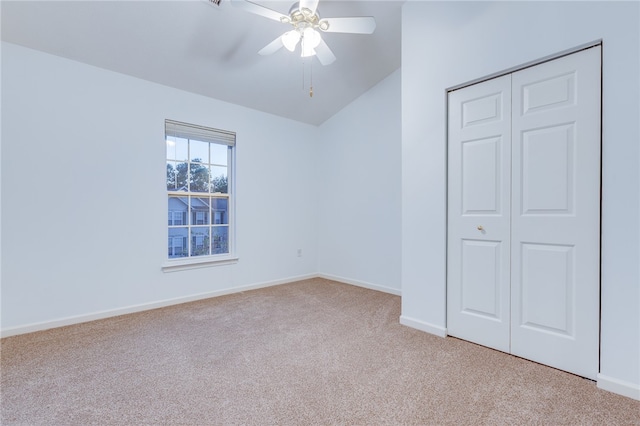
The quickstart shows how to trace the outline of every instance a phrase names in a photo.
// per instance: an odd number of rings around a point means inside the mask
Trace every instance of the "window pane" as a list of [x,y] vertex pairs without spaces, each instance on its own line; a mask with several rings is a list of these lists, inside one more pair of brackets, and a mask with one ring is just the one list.
[[192,162],[190,165],[190,192],[209,192],[211,186],[210,177],[210,171],[208,166],[197,162]]
[[191,225],[210,225],[210,197],[191,197]]
[[[184,162],[171,162],[167,161],[167,189],[174,191],[188,191],[188,164]],[[174,181],[170,182],[170,173],[173,173],[173,180]],[[170,187],[169,185],[173,185]]]
[[190,157],[191,161],[194,161],[202,163],[209,163],[209,143],[207,142],[198,141],[194,140],[190,140]]
[[213,164],[227,166],[229,147],[225,145],[211,144],[211,163]]
[[167,166],[166,164],[167,169],[166,174],[167,190],[172,191],[177,190],[176,178],[177,176],[176,163],[172,161],[167,161]]
[[209,255],[209,246],[210,242],[209,235],[209,227],[192,227],[191,230],[191,256]]
[[228,186],[227,167],[215,166],[211,166],[211,184],[212,188],[211,191],[215,193],[228,193]]
[[212,226],[211,252],[213,254],[221,254],[229,252],[228,226]]
[[188,142],[186,139],[170,136],[166,138],[167,156],[166,158],[170,160],[185,161],[188,159]]
[[221,224],[228,224],[228,198],[213,198],[211,206],[212,208],[212,224],[216,225]]
[[187,242],[188,232],[188,228],[184,227],[178,228],[169,228],[168,247],[168,254],[169,258],[175,258],[184,257],[188,256],[188,249]]
[[169,197],[168,208],[168,226],[180,226],[187,225],[188,199],[185,197]]

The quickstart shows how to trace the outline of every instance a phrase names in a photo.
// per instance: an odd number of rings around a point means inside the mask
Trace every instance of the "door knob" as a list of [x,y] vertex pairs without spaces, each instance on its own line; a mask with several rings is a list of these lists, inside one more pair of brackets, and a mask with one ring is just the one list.
[[479,231],[483,231],[484,229],[482,225],[478,225],[477,228]]

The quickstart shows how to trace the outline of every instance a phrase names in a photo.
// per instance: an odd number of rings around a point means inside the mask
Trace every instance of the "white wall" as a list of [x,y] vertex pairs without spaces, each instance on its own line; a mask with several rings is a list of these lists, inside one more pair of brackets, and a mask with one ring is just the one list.
[[401,214],[400,205],[401,127],[400,70],[397,70],[380,83],[353,102],[321,126],[319,130],[318,185],[319,223],[319,271],[322,275],[400,295],[400,248],[401,244],[400,227]]
[[[2,219],[2,174],[0,169],[0,308],[2,305],[2,260],[2,243],[1,245],[2,237],[2,225],[1,227]],[[0,166],[2,163],[2,102],[0,102]],[[2,81],[2,55],[0,49],[0,82]],[[0,99],[2,99],[2,84],[0,83]],[[0,330],[2,329],[2,325],[1,314],[0,315]],[[0,21],[1,19],[1,8],[0,6]]]
[[601,373],[598,380],[599,386],[640,399],[640,283],[639,268],[640,182],[639,85],[640,65],[639,3],[635,2],[408,2],[403,7],[402,94],[402,238],[402,288],[403,292],[402,319],[406,324],[439,334],[446,333],[445,297],[446,167],[446,88],[501,71],[599,39],[603,40],[603,161]]
[[[315,127],[173,89],[2,42],[2,324],[4,334],[36,324],[71,322],[94,314],[202,294],[208,294],[301,277],[317,273],[317,234],[316,159]],[[239,260],[238,264],[167,273],[160,271],[166,256],[166,210],[164,118],[237,131],[237,241]],[[297,248],[303,249],[303,257],[297,257]]]

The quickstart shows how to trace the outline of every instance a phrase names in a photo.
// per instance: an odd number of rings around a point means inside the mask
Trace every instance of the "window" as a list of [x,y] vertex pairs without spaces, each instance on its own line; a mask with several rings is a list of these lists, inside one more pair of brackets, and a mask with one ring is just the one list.
[[224,223],[224,211],[220,211],[216,210],[214,212],[214,224],[219,224]]
[[168,243],[169,253],[168,251],[169,257],[181,257],[186,245],[186,237],[169,237]]
[[182,225],[186,224],[186,212],[169,210],[168,215],[168,225]]
[[165,120],[166,155],[166,177],[168,201],[168,256],[169,260],[184,259],[194,260],[198,258],[205,262],[228,259],[232,255],[233,243],[233,173],[235,138],[235,133],[168,120]]
[[205,211],[196,211],[195,214],[195,218],[194,223],[198,225],[202,225],[206,224],[207,213],[209,212]]

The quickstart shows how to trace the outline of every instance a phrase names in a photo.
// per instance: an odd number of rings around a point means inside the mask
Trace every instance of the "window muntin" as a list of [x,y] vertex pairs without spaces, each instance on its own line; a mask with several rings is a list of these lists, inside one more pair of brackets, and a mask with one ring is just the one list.
[[166,120],[166,153],[168,208],[168,258],[172,259],[230,255],[233,244],[230,228],[233,224],[231,211],[232,183],[231,181],[235,138],[233,133],[175,122]]

